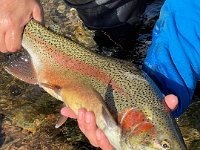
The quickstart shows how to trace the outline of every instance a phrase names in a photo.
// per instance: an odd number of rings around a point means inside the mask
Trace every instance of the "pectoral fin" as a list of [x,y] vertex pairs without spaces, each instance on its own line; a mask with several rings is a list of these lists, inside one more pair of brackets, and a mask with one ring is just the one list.
[[105,121],[106,126],[104,126],[104,129],[102,129],[106,135],[110,142],[117,150],[121,150],[121,129],[116,122],[113,117],[107,109],[108,108],[104,108],[103,106],[102,111],[103,120]]
[[102,110],[102,115],[108,128],[112,128],[116,126],[117,126],[117,122],[115,121],[113,116],[111,114],[107,109],[108,108],[103,107]]

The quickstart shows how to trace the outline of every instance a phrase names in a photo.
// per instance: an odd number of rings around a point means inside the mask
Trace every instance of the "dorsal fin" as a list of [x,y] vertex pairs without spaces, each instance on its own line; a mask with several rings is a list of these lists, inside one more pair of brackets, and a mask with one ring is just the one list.
[[12,75],[25,82],[32,84],[37,84],[37,80],[35,70],[34,70],[30,56],[26,51],[23,51],[23,52],[22,56],[19,57],[11,61],[4,67],[7,72]]

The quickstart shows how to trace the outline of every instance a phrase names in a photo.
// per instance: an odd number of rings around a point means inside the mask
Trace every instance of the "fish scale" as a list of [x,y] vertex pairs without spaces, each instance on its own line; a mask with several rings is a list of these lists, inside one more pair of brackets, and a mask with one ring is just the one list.
[[[179,130],[174,120],[162,102],[163,97],[162,94],[150,78],[145,73],[133,66],[130,62],[114,58],[104,57],[93,52],[69,39],[65,38],[50,31],[32,19],[25,27],[23,35],[22,45],[26,50],[30,56],[29,63],[20,63],[24,59],[16,60],[5,67],[8,72],[26,82],[31,83],[38,84],[50,94],[65,103],[76,113],[80,107],[84,107],[88,110],[92,111],[95,113],[97,125],[102,129],[114,147],[119,150],[163,150],[167,149],[174,150],[185,150],[186,148]],[[30,82],[30,78],[22,67],[16,69],[17,65],[12,65],[18,63],[30,66],[25,68],[29,68],[32,73],[34,81]],[[142,113],[143,118],[138,121],[134,121],[134,117],[131,122],[130,116],[137,116]],[[119,114],[122,116],[123,120],[120,125],[121,120],[116,121]],[[129,127],[128,132],[125,132],[125,127]]]

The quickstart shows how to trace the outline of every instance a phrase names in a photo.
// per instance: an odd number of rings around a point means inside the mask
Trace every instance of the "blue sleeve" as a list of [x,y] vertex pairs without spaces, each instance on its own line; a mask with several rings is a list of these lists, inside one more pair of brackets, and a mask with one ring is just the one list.
[[144,64],[143,68],[146,73],[156,82],[158,86],[165,95],[170,94],[175,94],[179,99],[179,104],[177,109],[173,112],[172,112],[175,117],[177,117],[185,111],[188,107],[191,101],[196,85],[197,80],[199,80],[200,76],[200,4],[199,0],[166,0],[166,1],[161,10],[160,16],[153,30],[153,37],[151,46],[149,48]]

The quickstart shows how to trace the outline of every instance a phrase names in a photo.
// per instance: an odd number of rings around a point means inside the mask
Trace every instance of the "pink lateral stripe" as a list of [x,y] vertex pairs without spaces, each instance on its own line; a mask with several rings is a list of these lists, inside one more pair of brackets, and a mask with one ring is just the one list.
[[73,59],[69,57],[69,56],[65,54],[64,57],[62,54],[56,53],[56,54],[52,55],[54,54],[51,55],[58,63],[66,68],[67,68],[76,72],[80,74],[92,77],[98,80],[99,81],[101,81],[104,85],[108,85],[111,80],[111,82],[112,86],[114,90],[115,90],[119,93],[123,94],[123,95],[127,96],[123,89],[118,86],[117,86],[115,82],[113,82],[112,78],[100,69],[96,68],[98,67],[92,66],[76,59]]
[[47,42],[43,41],[39,38],[35,36],[32,35],[30,31],[25,30],[26,33],[33,39],[38,43],[40,43],[48,52],[48,54],[52,56],[56,61],[58,63],[63,66],[67,68],[83,75],[89,76],[95,78],[101,82],[106,86],[111,82],[113,89],[117,92],[127,97],[128,95],[127,93],[114,82],[110,76],[100,69],[94,66],[92,66],[81,61],[76,59],[73,59],[65,53],[63,53],[63,54],[50,44]]

